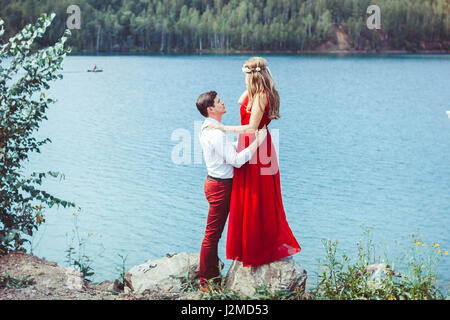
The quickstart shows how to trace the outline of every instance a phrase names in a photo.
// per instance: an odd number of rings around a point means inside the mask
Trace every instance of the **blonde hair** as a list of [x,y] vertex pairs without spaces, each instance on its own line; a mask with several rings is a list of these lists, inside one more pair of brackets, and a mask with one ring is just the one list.
[[249,108],[257,95],[260,95],[260,98],[267,97],[269,105],[268,116],[271,119],[280,119],[279,110],[280,100],[278,92],[275,87],[275,83],[268,69],[266,59],[259,57],[253,57],[244,63],[243,69],[246,74],[246,82],[249,99],[249,103],[247,107],[248,112]]

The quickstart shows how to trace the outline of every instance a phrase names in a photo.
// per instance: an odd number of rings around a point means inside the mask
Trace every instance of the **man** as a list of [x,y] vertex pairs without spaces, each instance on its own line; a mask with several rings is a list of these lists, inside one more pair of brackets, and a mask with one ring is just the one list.
[[222,234],[228,215],[230,204],[234,167],[238,168],[251,159],[257,149],[265,139],[267,135],[267,129],[265,128],[255,132],[256,139],[250,146],[238,153],[236,151],[236,145],[231,142],[222,130],[205,128],[212,123],[220,123],[223,115],[226,113],[225,105],[220,99],[215,91],[211,91],[201,94],[197,100],[196,105],[200,113],[206,118],[201,128],[199,137],[203,152],[208,174],[206,179],[204,188],[205,194],[210,206],[209,209],[205,234],[202,244],[200,254],[200,290],[203,292],[209,292],[210,288],[208,284],[209,279],[218,284],[220,277],[218,251],[218,243]]

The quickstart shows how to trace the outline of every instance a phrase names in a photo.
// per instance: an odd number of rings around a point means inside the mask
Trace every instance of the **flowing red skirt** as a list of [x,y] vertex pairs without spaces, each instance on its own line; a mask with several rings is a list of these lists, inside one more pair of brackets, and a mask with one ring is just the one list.
[[[244,266],[259,266],[300,252],[301,248],[294,236],[287,222],[282,200],[280,184],[280,177],[275,149],[269,131],[266,142],[262,144],[251,160],[240,168],[235,168],[234,173],[227,235],[226,258],[241,261]],[[238,151],[244,150],[254,139],[254,134],[240,134],[238,144]],[[260,127],[271,120],[263,122]]]

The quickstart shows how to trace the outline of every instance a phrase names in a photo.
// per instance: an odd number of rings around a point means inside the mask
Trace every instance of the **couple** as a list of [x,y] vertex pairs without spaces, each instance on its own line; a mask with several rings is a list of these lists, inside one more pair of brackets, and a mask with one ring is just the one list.
[[[255,56],[242,65],[247,89],[241,96],[238,102],[240,104],[241,126],[224,126],[221,122],[223,114],[227,112],[225,106],[214,90],[200,95],[196,103],[198,110],[206,118],[201,128],[199,136],[208,173],[204,188],[205,194],[210,206],[205,233],[200,252],[200,291],[209,292],[208,280],[218,283],[220,273],[217,247],[229,212],[229,217],[226,248],[226,258],[241,261],[244,267],[259,266],[298,253],[301,249],[287,223],[282,201],[277,158],[270,134],[266,127],[273,119],[279,119],[279,96],[265,59]],[[224,132],[239,133],[237,146],[228,139]]]

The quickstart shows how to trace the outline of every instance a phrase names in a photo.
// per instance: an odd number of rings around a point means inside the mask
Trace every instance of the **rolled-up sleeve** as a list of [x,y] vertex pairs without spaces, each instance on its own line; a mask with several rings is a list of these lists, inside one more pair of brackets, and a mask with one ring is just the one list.
[[223,158],[226,163],[232,165],[233,167],[240,168],[244,164],[249,161],[251,157],[251,151],[247,148],[238,153],[236,150],[235,144],[227,137],[225,133],[219,130],[215,130],[214,137],[211,141],[215,150],[219,156]]

